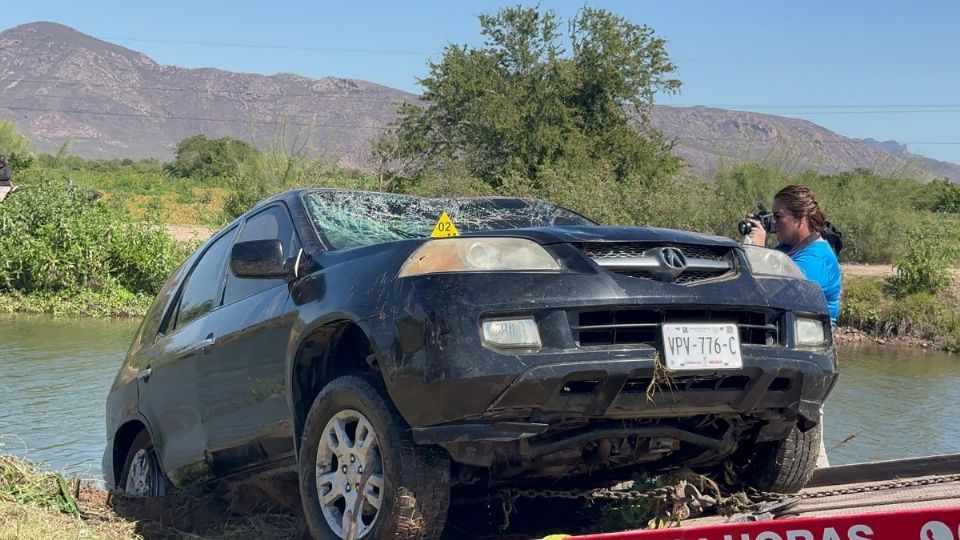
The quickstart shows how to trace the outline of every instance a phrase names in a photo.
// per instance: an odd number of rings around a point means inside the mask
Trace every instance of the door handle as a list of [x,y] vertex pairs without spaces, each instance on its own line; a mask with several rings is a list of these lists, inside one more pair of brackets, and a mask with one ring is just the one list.
[[216,341],[211,332],[205,339],[195,343],[190,347],[182,351],[177,357],[178,360],[187,358],[201,352],[208,355],[211,349],[215,345]]
[[148,382],[153,370],[149,366],[142,370],[138,373],[137,378],[145,383]]
[[210,350],[214,346],[216,341],[213,334],[211,332],[205,339],[201,341],[197,344],[197,348],[201,350],[205,354],[209,354]]

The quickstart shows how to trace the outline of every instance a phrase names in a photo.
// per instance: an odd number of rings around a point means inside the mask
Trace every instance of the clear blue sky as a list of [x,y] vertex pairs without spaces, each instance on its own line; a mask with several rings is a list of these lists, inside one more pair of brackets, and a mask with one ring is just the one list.
[[[633,21],[650,26],[668,42],[668,51],[678,65],[683,87],[679,96],[659,96],[658,103],[736,108],[809,119],[846,136],[909,141],[911,150],[934,158],[960,162],[960,0],[877,1],[809,0],[803,2],[749,1],[589,1],[590,6],[607,8]],[[451,43],[480,44],[476,15],[515,2],[473,1],[379,1],[357,2],[305,1],[180,1],[149,2],[86,0],[31,0],[0,11],[0,29],[40,20],[58,22],[95,36],[145,53],[160,63],[262,73],[292,72],[315,78],[332,76],[362,79],[418,93],[417,77],[425,76],[427,59],[439,59],[444,46]],[[567,18],[575,14],[584,1],[543,1],[539,4]]]

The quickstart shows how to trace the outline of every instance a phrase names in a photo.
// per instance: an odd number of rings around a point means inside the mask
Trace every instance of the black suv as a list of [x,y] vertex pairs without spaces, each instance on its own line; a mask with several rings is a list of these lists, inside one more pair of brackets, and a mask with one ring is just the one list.
[[813,471],[821,436],[821,407],[838,374],[824,295],[782,253],[714,237],[665,229],[602,227],[576,213],[542,201],[508,198],[430,199],[391,194],[319,189],[290,191],[262,203],[214,235],[172,275],[145,316],[106,401],[108,441],[103,463],[107,485],[138,495],[159,496],[167,489],[286,467],[299,470],[300,495],[311,532],[318,538],[437,538],[441,533],[451,496],[507,486],[586,487],[627,479],[637,470],[653,472],[685,465],[697,469],[724,466],[758,489],[788,492],[801,489]]

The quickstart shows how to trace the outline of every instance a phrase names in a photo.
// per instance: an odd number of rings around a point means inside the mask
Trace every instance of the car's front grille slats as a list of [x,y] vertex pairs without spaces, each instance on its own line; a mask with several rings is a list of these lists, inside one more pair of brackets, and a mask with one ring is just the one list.
[[[735,275],[737,267],[733,257],[732,248],[728,246],[710,246],[662,243],[638,242],[621,242],[611,243],[589,242],[578,245],[582,252],[603,268],[615,273],[641,279],[662,281],[683,285],[695,284],[708,280]],[[680,253],[683,259],[682,268],[672,266],[665,261],[662,251],[666,248]]]
[[651,248],[668,247],[676,247],[681,249],[687,257],[694,258],[710,259],[719,261],[724,260],[729,253],[731,248],[727,246],[708,246],[685,244],[649,242],[585,242],[578,247],[587,255],[592,258],[604,257],[619,258],[639,257]]
[[741,344],[774,346],[782,345],[780,328],[782,313],[774,311],[719,309],[632,308],[603,310],[588,310],[571,313],[571,327],[575,340],[580,347],[622,345],[641,345],[658,346],[662,340],[661,333],[661,324],[682,322],[699,323],[729,323],[738,325]]
[[573,326],[572,329],[576,331],[583,330],[597,330],[620,329],[643,328],[655,328],[661,325],[658,323],[639,323],[635,324],[615,324],[603,325],[581,326]]

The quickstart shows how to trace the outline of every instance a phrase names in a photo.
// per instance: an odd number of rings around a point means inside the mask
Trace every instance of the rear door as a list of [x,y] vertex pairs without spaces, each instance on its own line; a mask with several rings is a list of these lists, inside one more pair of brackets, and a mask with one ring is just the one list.
[[[223,307],[215,313],[216,343],[211,352],[198,364],[197,377],[199,403],[212,466],[216,475],[221,476],[271,463],[294,460],[292,433],[286,395],[285,366],[287,345],[295,317],[288,283],[282,279],[242,278],[232,273],[227,260]],[[284,256],[292,268],[301,245],[285,205],[278,202],[248,217],[235,242],[280,239]]]
[[194,265],[164,317],[157,339],[151,346],[142,350],[138,380],[141,413],[150,424],[158,454],[166,472],[175,485],[180,486],[209,478],[211,474],[205,458],[206,439],[202,427],[203,410],[198,399],[197,374],[197,363],[210,352],[212,345],[210,323],[221,303],[224,264],[236,233],[235,228],[224,233],[209,243]]

